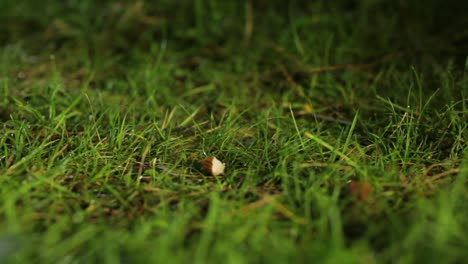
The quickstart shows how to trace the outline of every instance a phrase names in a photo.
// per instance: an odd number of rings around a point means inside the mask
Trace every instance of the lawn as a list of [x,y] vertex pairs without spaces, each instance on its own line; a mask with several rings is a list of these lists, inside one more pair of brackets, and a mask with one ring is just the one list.
[[[251,0],[233,1],[201,0],[115,1],[1,0],[0,13],[0,263],[462,263],[468,260],[468,29],[467,4],[459,1],[349,1],[283,1]],[[223,175],[207,175],[199,161],[214,156],[226,165]]]

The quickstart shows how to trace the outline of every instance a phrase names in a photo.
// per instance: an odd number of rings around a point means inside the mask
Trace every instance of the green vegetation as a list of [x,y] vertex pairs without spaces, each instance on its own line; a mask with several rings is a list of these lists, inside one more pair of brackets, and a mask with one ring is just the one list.
[[[385,263],[461,263],[467,259],[468,237],[468,145],[468,22],[463,2],[409,1],[218,1],[214,0],[104,1],[15,1],[0,1],[0,230],[0,263]],[[224,176],[204,176],[198,161],[212,155],[227,164]]]

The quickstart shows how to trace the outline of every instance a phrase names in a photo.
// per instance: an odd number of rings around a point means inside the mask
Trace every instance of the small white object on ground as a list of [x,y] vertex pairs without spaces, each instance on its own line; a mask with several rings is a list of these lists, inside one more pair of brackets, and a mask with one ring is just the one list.
[[205,159],[201,160],[202,170],[206,173],[213,176],[217,176],[223,174],[225,168],[225,164],[223,163],[215,157],[213,156],[212,156]]

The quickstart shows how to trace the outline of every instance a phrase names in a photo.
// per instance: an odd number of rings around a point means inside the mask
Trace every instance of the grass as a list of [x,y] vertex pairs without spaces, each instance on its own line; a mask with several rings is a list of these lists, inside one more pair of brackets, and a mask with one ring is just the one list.
[[[468,166],[468,99],[467,21],[462,9],[430,1],[422,7],[417,1],[317,1],[312,3],[273,1],[119,1],[27,1],[6,1],[0,2],[0,95],[0,262],[5,263],[220,263],[276,263],[299,262],[336,263],[463,263],[468,256],[467,188]],[[212,155],[227,163],[224,176],[206,176],[200,171],[199,160]]]

